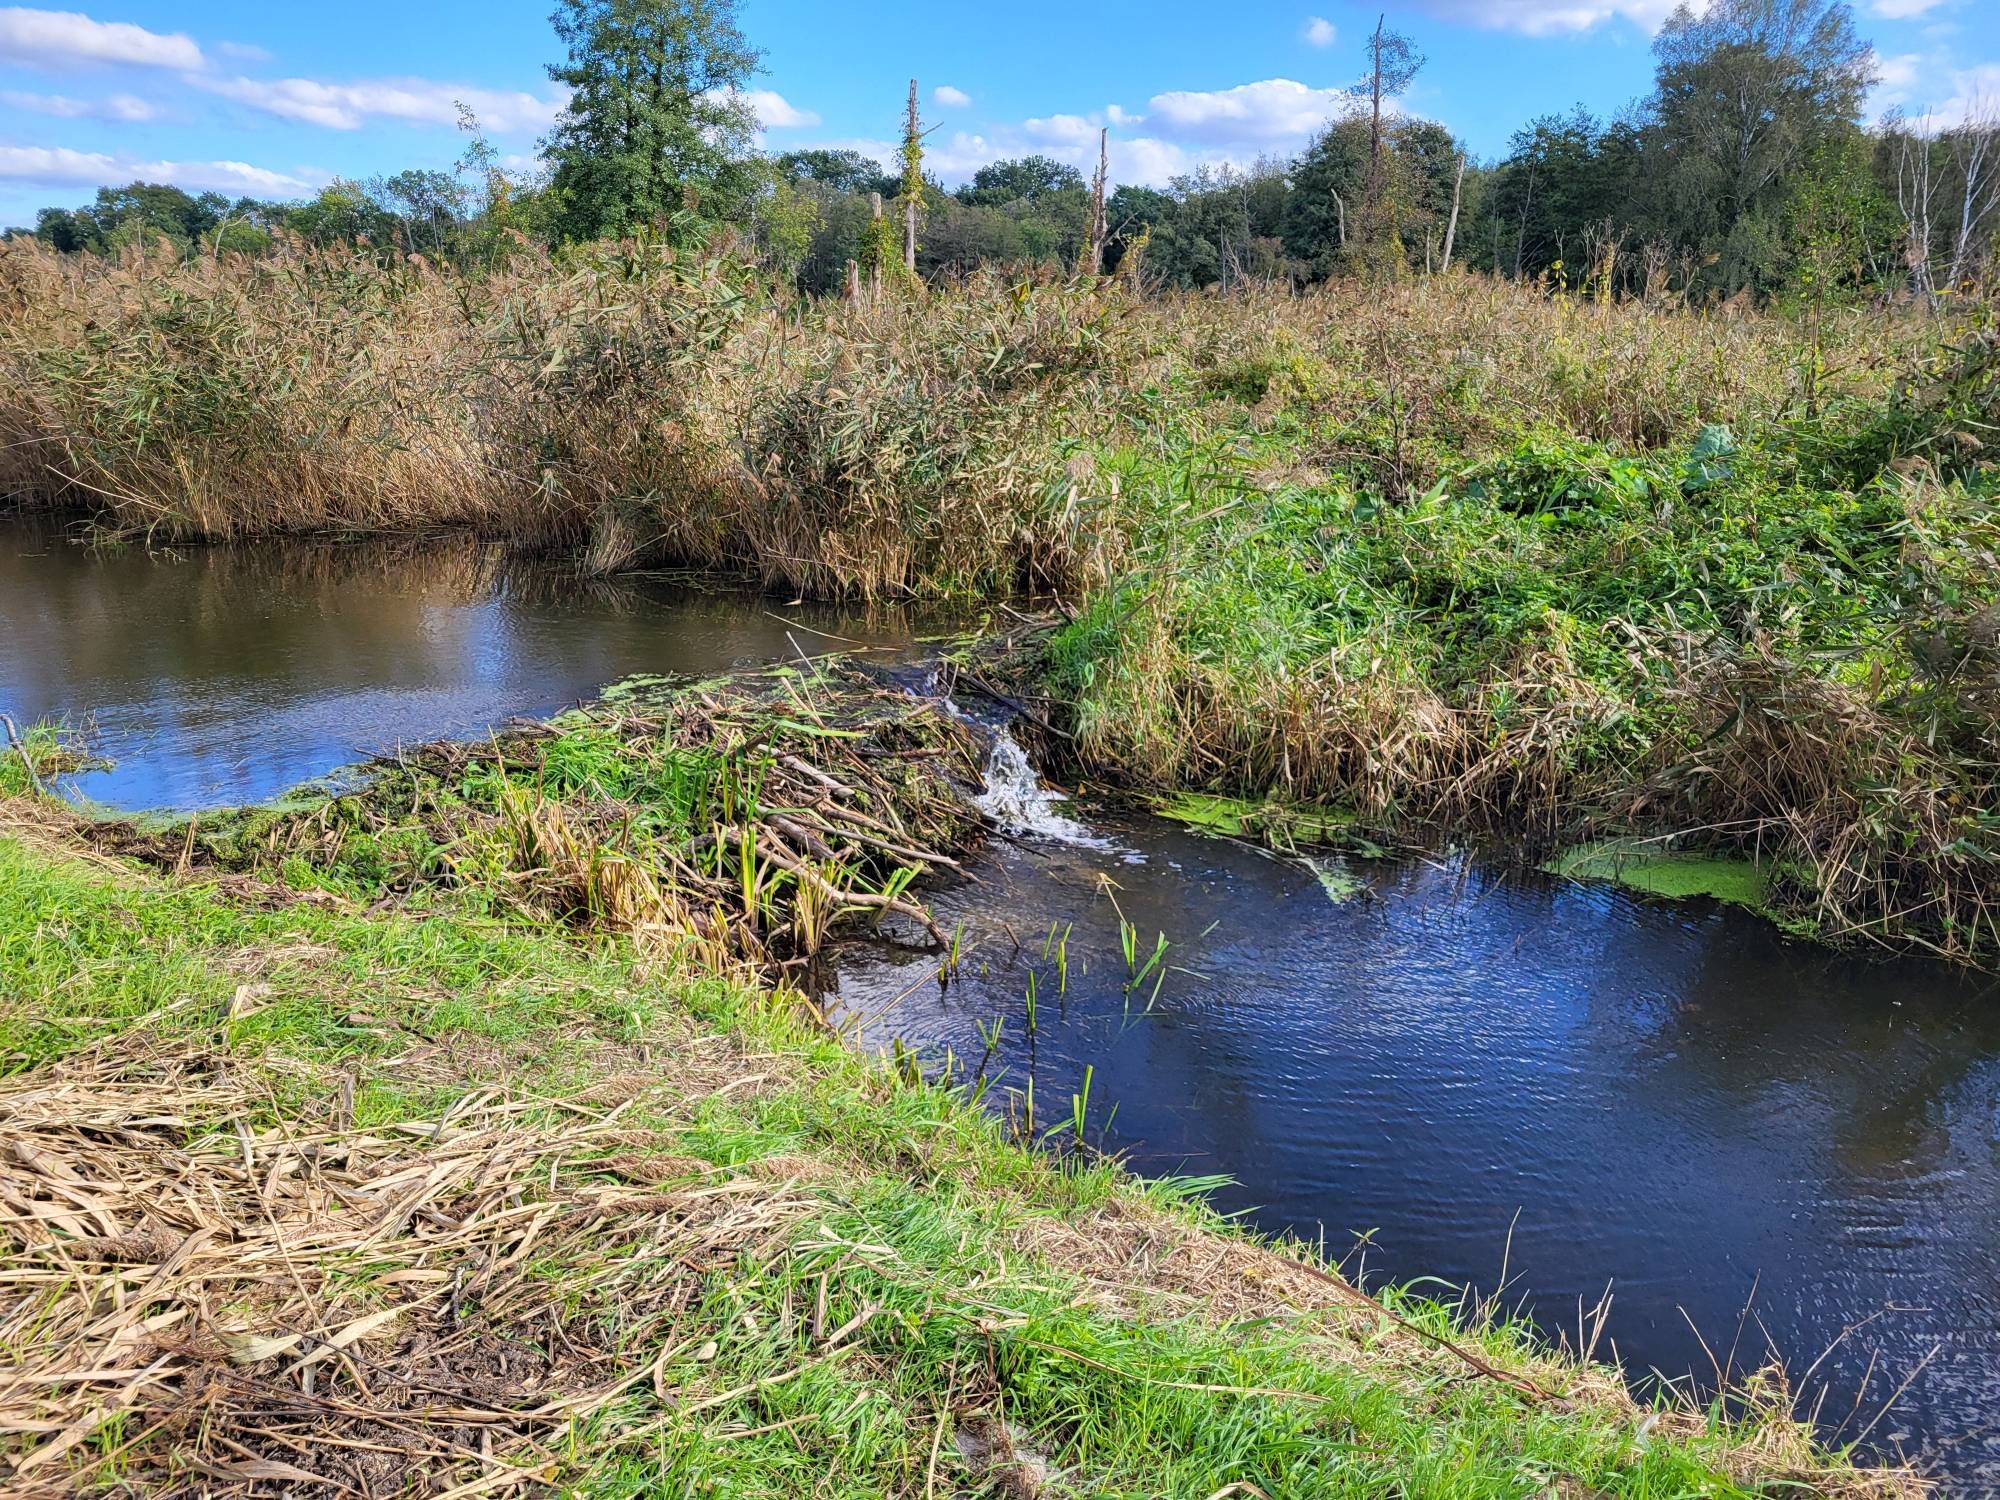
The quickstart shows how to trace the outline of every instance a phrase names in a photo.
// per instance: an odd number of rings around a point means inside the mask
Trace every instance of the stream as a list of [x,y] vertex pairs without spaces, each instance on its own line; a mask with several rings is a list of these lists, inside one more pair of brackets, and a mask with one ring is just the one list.
[[[981,805],[1001,828],[969,881],[944,881],[925,895],[966,948],[956,979],[940,989],[937,956],[883,937],[847,946],[827,998],[861,1045],[906,1044],[988,1074],[990,1102],[1018,1114],[1032,1074],[1038,1127],[1064,1127],[1089,1069],[1086,1138],[1146,1173],[1227,1176],[1214,1201],[1265,1229],[1309,1237],[1363,1280],[1476,1288],[1576,1346],[1609,1288],[1595,1355],[1696,1390],[1779,1357],[1829,1435],[1925,1462],[1965,1492],[2000,1488],[2000,985],[1938,964],[1827,952],[1726,907],[1635,899],[1609,888],[1491,871],[1456,859],[1311,862],[1193,833],[1090,795],[1057,800],[1003,735]],[[862,645],[881,659],[916,660],[919,622],[647,579],[596,584],[459,539],[153,551],[83,549],[48,520],[0,520],[0,711],[75,723],[116,767],[74,777],[73,793],[113,806],[192,808],[261,799],[375,751],[554,711],[632,673],[696,673]],[[1165,942],[1163,958],[1130,988],[1120,922],[1133,927],[1139,967]]]

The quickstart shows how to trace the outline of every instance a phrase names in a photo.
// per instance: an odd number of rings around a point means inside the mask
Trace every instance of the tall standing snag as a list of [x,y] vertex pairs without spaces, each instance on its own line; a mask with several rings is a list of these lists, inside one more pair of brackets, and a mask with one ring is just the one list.
[[1369,158],[1363,196],[1363,224],[1364,248],[1371,251],[1390,238],[1385,207],[1387,173],[1382,119],[1384,100],[1392,100],[1406,90],[1425,61],[1403,34],[1386,29],[1386,16],[1381,16],[1368,44],[1370,68],[1356,90],[1368,94],[1371,106]]
[[1108,128],[1101,128],[1099,158],[1092,186],[1092,214],[1088,250],[1088,270],[1093,275],[1101,275],[1107,236],[1106,197],[1108,182]]
[[870,193],[871,222],[870,227],[870,289],[872,300],[880,304],[883,288],[883,274],[884,242],[882,237],[884,208],[881,193],[877,191]]
[[1462,198],[1462,189],[1467,163],[1466,153],[1461,152],[1457,166],[1451,208],[1442,250],[1440,272],[1448,272],[1452,257]]
[[906,270],[914,277],[916,269],[918,207],[922,196],[922,134],[918,102],[918,83],[912,78],[909,88],[902,153],[903,163],[901,189],[904,211],[904,261]]

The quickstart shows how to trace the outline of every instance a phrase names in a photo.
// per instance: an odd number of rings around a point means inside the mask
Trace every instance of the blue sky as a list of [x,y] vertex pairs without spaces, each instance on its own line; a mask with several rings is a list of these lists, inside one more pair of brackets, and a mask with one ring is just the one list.
[[[471,103],[502,150],[525,170],[560,103],[543,69],[556,52],[545,0],[346,0],[336,5],[213,0],[91,0],[87,10],[0,6],[0,224],[31,222],[36,207],[87,201],[98,185],[146,178],[257,196],[301,197],[331,179],[451,164],[461,151],[453,102]],[[1337,0],[1255,0],[1221,10],[1189,0],[1088,6],[1044,0],[974,7],[892,0],[836,7],[819,0],[743,0],[743,29],[767,54],[753,97],[769,146],[854,145],[888,156],[910,76],[920,79],[933,169],[954,183],[986,161],[1036,150],[1082,164],[1094,157],[1097,126],[1111,126],[1114,179],[1157,183],[1197,165],[1295,152],[1362,70],[1362,42],[1382,7]],[[1613,114],[1650,86],[1650,39],[1671,0],[1407,0],[1385,8],[1430,59],[1405,107],[1445,123],[1483,157],[1501,153],[1511,131],[1534,115],[1580,103]],[[1858,25],[1876,48],[1884,78],[1871,104],[1952,118],[1978,99],[2000,106],[2000,0],[1854,0]]]

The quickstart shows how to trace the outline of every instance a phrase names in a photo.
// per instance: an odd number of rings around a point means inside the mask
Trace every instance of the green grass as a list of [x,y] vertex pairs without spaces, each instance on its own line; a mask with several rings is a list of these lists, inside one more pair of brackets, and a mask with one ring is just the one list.
[[[614,1073],[650,1078],[621,1117],[683,1181],[750,1172],[807,1196],[801,1210],[743,1242],[731,1272],[706,1276],[670,1327],[623,1323],[596,1289],[675,1273],[632,1261],[619,1234],[567,1239],[532,1267],[632,1370],[662,1358],[663,1404],[648,1381],[574,1424],[557,1477],[572,1493],[606,1497],[664,1493],[859,1496],[973,1493],[993,1478],[968,1471],[951,1434],[1005,1415],[1022,1449],[1044,1456],[1074,1493],[1208,1497],[1235,1482],[1272,1495],[1518,1496],[1572,1486],[1623,1496],[1779,1494],[1789,1468],[1820,1463],[1791,1433],[1755,1422],[1638,1436],[1639,1410],[1590,1387],[1569,1403],[1533,1403],[1364,1309],[1311,1313],[1256,1291],[1274,1267],[1174,1183],[1135,1183],[1110,1166],[1026,1152],[959,1093],[907,1080],[851,1052],[759,993],[638,957],[626,946],[439,909],[421,918],[301,905],[255,911],[219,889],[115,872],[17,840],[0,839],[0,1043],[9,1070],[34,1073],[104,1047],[200,1057],[266,1078],[274,1117],[312,1123],[342,1075],[352,1076],[358,1125],[436,1118],[456,1100],[493,1085],[547,1104],[520,1117],[525,1130]],[[1413,1324],[1473,1341],[1487,1360],[1563,1388],[1579,1373],[1545,1356],[1517,1325],[1457,1326],[1451,1309],[1392,1291],[1384,1302]],[[1226,1248],[1252,1269],[1155,1297],[1098,1244],[1133,1229],[1181,1250],[1162,1264],[1202,1263]],[[550,1162],[546,1190],[592,1173],[590,1161]],[[866,1313],[850,1340],[829,1352],[823,1331]],[[368,1263],[342,1269],[355,1295],[373,1296]],[[1781,1458],[1752,1462],[1746,1445],[1775,1435]],[[164,1455],[143,1449],[120,1460],[142,1474]],[[1836,1465],[1820,1474],[1837,1490],[1850,1483]]]
[[[1050,637],[1037,670],[1087,773],[1169,796],[1161,810],[1195,825],[1242,832],[1249,805],[1271,800],[1347,810],[1373,828],[1486,843],[1536,860],[1557,848],[1622,835],[1682,834],[1709,853],[1758,857],[1804,873],[1771,895],[1787,917],[1990,962],[2000,954],[2000,791],[1992,750],[2000,653],[2000,479],[1984,439],[2000,436],[2000,342],[1979,331],[1936,352],[1893,394],[1765,411],[1735,430],[1687,414],[1649,447],[1524,422],[1506,447],[1452,449],[1442,412],[1432,412],[1433,483],[1391,500],[1346,412],[1331,420],[1302,396],[1272,411],[1194,414],[1169,404],[1144,441],[1109,453],[1132,525],[1127,564]],[[1342,456],[1317,469],[1297,460],[1338,445]]]

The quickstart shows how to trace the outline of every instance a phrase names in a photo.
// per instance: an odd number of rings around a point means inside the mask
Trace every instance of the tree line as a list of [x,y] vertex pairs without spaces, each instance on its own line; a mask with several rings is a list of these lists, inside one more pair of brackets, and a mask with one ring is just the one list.
[[563,0],[553,22],[567,56],[548,71],[571,95],[532,175],[510,175],[470,114],[461,112],[468,146],[453,170],[415,169],[364,181],[338,180],[306,202],[237,201],[146,182],[100,190],[90,205],[42,210],[32,233],[61,251],[106,253],[161,235],[183,252],[260,252],[280,233],[470,264],[518,234],[556,244],[592,241],[680,215],[727,227],[803,293],[828,294],[910,273],[935,279],[989,266],[1098,269],[1173,288],[1437,271],[1453,265],[1605,295],[1658,292],[1819,298],[1899,291],[1928,295],[1990,275],[2000,223],[2000,112],[1975,106],[1953,121],[1861,117],[1877,68],[1844,0],[1717,0],[1699,12],[1684,2],[1656,35],[1654,89],[1611,120],[1578,108],[1524,124],[1499,160],[1479,162],[1443,127],[1397,107],[1425,63],[1408,38],[1378,23],[1347,104],[1297,157],[1199,169],[1160,188],[1109,182],[1042,154],[992,163],[949,191],[923,168],[925,131],[912,85],[899,161],[887,164],[850,149],[758,153],[745,88],[761,58],[738,29],[734,0]]

